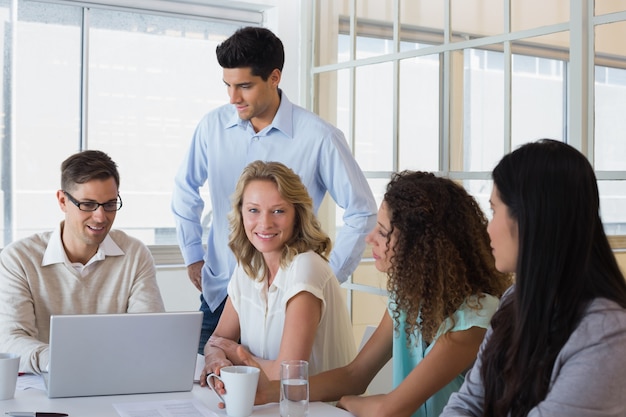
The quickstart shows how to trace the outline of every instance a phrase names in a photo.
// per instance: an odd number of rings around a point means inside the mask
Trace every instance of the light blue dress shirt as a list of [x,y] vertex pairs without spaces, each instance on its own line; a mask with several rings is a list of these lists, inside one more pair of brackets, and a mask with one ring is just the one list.
[[[454,325],[449,317],[440,327],[432,343],[428,344],[424,341],[420,332],[414,333],[411,338],[411,344],[407,346],[406,334],[404,330],[407,316],[402,312],[399,318],[399,331],[394,331],[393,346],[393,384],[394,390],[424,358],[430,351],[436,343],[440,336],[448,332],[460,331],[475,327],[488,328],[492,317],[499,305],[499,298],[490,295],[480,298],[481,309],[470,308],[467,302],[463,303],[459,309],[454,313]],[[453,380],[427,400],[411,417],[432,417],[439,416],[448,401],[451,394],[459,390],[464,380],[464,374],[459,374]]]
[[[344,224],[336,238],[330,260],[331,266],[340,282],[345,281],[359,263],[365,246],[364,238],[374,226],[377,207],[368,183],[352,155],[342,132],[313,113],[291,103],[280,89],[281,99],[279,108],[271,124],[259,132],[255,132],[251,123],[240,119],[233,105],[227,104],[207,113],[197,126],[189,149],[175,178],[172,207],[176,221],[177,237],[186,265],[205,260],[202,276],[203,296],[213,312],[227,296],[227,284],[237,262],[227,244],[229,235],[228,214],[231,209],[231,197],[241,172],[251,162],[257,160],[282,162],[298,174],[309,191],[317,211],[327,191],[336,203],[345,210],[343,217]],[[208,234],[207,251],[203,249],[201,219],[204,203],[198,190],[208,184],[212,207],[212,223]]]

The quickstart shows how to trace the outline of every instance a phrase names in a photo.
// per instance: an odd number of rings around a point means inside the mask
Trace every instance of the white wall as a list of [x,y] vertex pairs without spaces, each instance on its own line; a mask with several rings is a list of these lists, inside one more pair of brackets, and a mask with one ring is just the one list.
[[199,297],[200,293],[192,284],[187,275],[185,267],[181,267],[176,269],[169,268],[157,270],[157,279],[165,305],[166,311],[195,311],[199,309],[200,303]]

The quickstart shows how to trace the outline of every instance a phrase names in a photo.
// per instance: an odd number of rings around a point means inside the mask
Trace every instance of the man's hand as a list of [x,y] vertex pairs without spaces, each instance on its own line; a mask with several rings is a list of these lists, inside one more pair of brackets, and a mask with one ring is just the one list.
[[187,266],[188,275],[193,285],[202,293],[202,276],[201,272],[204,265],[204,261],[199,261],[194,263]]

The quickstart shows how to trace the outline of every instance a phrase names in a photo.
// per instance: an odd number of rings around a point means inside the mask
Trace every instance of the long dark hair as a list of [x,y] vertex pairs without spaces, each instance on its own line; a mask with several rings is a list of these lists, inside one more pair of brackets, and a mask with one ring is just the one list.
[[599,195],[595,175],[589,162],[579,151],[564,143],[547,139],[543,139],[523,146],[502,159],[493,171],[494,186],[501,200],[507,207],[509,216],[517,221],[519,233],[519,250],[516,269],[516,282],[513,294],[507,298],[492,320],[493,333],[484,350],[481,372],[485,388],[485,417],[526,416],[530,410],[546,397],[552,370],[556,357],[578,324],[590,302],[597,297],[611,299],[626,308],[626,283],[609,245],[599,214]]

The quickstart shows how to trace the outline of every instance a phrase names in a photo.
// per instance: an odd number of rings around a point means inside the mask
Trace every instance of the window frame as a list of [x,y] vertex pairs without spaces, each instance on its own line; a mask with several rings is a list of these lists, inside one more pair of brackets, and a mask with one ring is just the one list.
[[[195,0],[176,1],[172,0],[35,0],[31,3],[56,4],[80,8],[82,19],[80,30],[82,39],[81,62],[81,87],[79,133],[79,150],[88,149],[88,118],[87,105],[89,97],[88,80],[90,14],[92,10],[111,10],[130,13],[199,20],[211,22],[234,22],[241,25],[254,25],[259,26],[267,22],[268,14],[276,5],[238,1],[231,1],[227,4],[209,4],[205,1]],[[158,269],[179,268],[184,264],[178,245],[148,245]],[[5,45],[5,54],[8,65],[15,71],[14,65],[16,52],[15,33],[18,21],[18,10],[20,2],[16,0],[8,0],[9,16],[8,22],[11,26],[11,42]],[[15,206],[13,195],[16,189],[14,178],[4,180],[7,184],[4,208],[5,223],[7,216],[12,219]],[[14,119],[15,105],[14,88],[10,79],[4,93],[5,107],[10,120]],[[3,163],[9,171],[11,177],[15,176],[12,157],[8,152],[3,154]],[[15,123],[11,123],[4,139],[12,143],[15,139]],[[14,227],[9,219],[7,229],[11,229],[4,238],[9,241],[15,239]]]
[[[594,0],[570,0],[570,21],[517,31],[511,31],[510,20],[505,19],[504,33],[493,35],[473,37],[469,35],[451,32],[450,24],[451,0],[444,2],[445,13],[444,28],[441,32],[421,31],[417,28],[400,25],[399,1],[393,1],[393,21],[377,21],[356,18],[357,3],[349,0],[350,16],[340,15],[337,23],[338,33],[350,36],[351,58],[346,61],[311,66],[312,94],[309,101],[310,108],[319,113],[332,115],[332,111],[322,108],[320,103],[328,103],[328,99],[318,97],[319,91],[315,81],[319,76],[347,69],[350,73],[350,90],[353,97],[356,89],[354,72],[358,67],[389,62],[397,63],[404,59],[440,54],[443,64],[441,82],[442,98],[440,140],[441,155],[437,175],[444,175],[456,180],[490,179],[491,171],[476,171],[456,170],[451,168],[452,148],[462,145],[451,138],[462,138],[462,134],[456,134],[451,114],[455,105],[462,99],[463,92],[452,90],[451,82],[458,72],[459,61],[455,62],[454,54],[470,48],[500,51],[504,53],[505,99],[506,108],[503,138],[505,154],[511,151],[511,90],[512,66],[511,61],[513,54],[527,55],[565,61],[566,70],[567,100],[565,112],[566,123],[569,127],[563,139],[586,155],[593,164],[594,148],[593,114],[594,64],[616,68],[626,69],[626,58],[622,59],[608,55],[594,56],[594,28],[598,25],[626,21],[626,10],[603,15],[594,15]],[[396,43],[396,52],[359,59],[355,58],[357,36],[370,36],[391,39]],[[524,40],[569,31],[571,40],[570,48],[541,48]],[[626,170],[613,171],[596,171],[597,180],[626,180]],[[406,39],[416,42],[430,43],[431,46],[408,51],[399,51],[399,42]],[[385,178],[398,169],[398,159],[396,151],[393,171],[364,171],[367,178]],[[354,121],[350,131],[344,132],[354,151]],[[318,9],[324,0],[314,0],[315,20],[320,13]],[[350,105],[350,117],[354,119],[354,97]],[[511,13],[510,2],[505,0],[505,12]],[[394,131],[396,149],[398,140],[396,127]],[[393,97],[397,107],[398,95],[396,90]],[[313,55],[311,62],[319,62],[319,57]],[[622,241],[618,236],[610,240],[616,243]],[[394,85],[399,85],[396,71]],[[318,34],[314,31],[311,38],[317,39]],[[318,28],[322,25],[317,21],[313,28]],[[313,53],[321,48],[313,47]]]
[[[399,84],[398,63],[404,59],[422,57],[437,54],[441,56],[439,146],[440,150],[439,167],[435,174],[457,180],[491,180],[491,171],[455,170],[455,150],[462,149],[463,127],[453,115],[463,103],[463,91],[452,86],[463,71],[462,57],[458,60],[458,55],[468,48],[499,50],[504,53],[504,94],[505,116],[503,134],[503,154],[511,152],[512,55],[518,53],[565,61],[564,135],[563,139],[586,155],[594,166],[594,64],[626,69],[626,57],[620,59],[607,55],[594,55],[594,28],[599,25],[626,21],[626,10],[602,15],[595,15],[594,0],[563,0],[569,3],[569,21],[516,31],[511,30],[511,0],[503,0],[504,10],[503,32],[499,34],[473,37],[464,33],[453,33],[451,26],[451,0],[445,0],[443,27],[442,31],[421,31],[417,27],[402,26],[400,12],[402,0],[387,3],[394,9],[388,13],[389,19],[379,21],[357,18],[359,5],[366,9],[366,5],[350,0],[343,2],[348,14],[334,16],[327,10],[322,10],[325,0],[313,0],[312,13],[315,23],[312,28],[313,47],[311,53],[310,81],[312,94],[309,98],[309,108],[331,121],[336,113],[327,91],[320,91],[320,79],[331,77],[341,71],[349,71],[349,117],[348,128],[344,133],[355,154],[355,142],[356,68],[392,61],[395,65],[393,101],[396,114],[400,97],[397,90]],[[384,37],[394,42],[394,52],[363,58],[356,58],[357,36]],[[569,48],[538,48],[524,40],[554,34],[568,31],[570,38]],[[350,59],[342,61],[332,59],[332,36],[346,33],[349,37]],[[364,171],[367,180],[387,178],[399,168],[398,145],[399,139],[397,119],[393,129],[394,154],[393,171]],[[354,283],[352,279],[343,285],[349,290],[348,301],[352,304],[352,291],[380,294],[381,288]],[[626,170],[612,171],[596,171],[597,180],[626,180]],[[626,252],[626,235],[609,236],[610,243],[615,252]],[[426,47],[402,52],[398,44],[405,39],[431,45]],[[372,262],[371,249],[366,247],[362,265]],[[320,22],[336,16],[338,22]],[[320,58],[319,53],[329,55]]]

